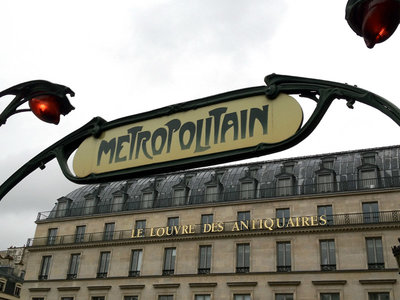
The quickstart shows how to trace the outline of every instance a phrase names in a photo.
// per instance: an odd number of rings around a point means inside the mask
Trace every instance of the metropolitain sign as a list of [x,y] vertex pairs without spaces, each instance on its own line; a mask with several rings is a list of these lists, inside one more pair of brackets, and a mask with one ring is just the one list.
[[196,100],[173,106],[171,109],[163,109],[131,117],[131,122],[124,120],[126,124],[103,131],[99,137],[89,137],[80,145],[74,157],[73,168],[76,176],[82,178],[95,174],[111,174],[118,172],[134,174],[140,172],[161,169],[165,171],[182,168],[202,166],[220,162],[261,155],[262,145],[273,145],[286,140],[295,134],[302,124],[303,116],[301,107],[293,97],[283,94],[272,100],[259,91],[250,93],[236,91],[207,98]]

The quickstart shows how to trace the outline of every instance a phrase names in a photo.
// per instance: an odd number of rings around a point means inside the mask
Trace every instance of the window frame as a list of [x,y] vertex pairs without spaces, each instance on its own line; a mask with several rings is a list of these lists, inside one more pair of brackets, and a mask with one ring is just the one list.
[[96,278],[107,278],[109,270],[110,263],[111,257],[111,251],[101,251],[100,254],[99,258],[98,269]]
[[129,272],[128,276],[131,277],[136,277],[140,276],[141,266],[142,268],[143,253],[143,249],[132,249],[131,252],[131,257],[130,261]]
[[[277,272],[288,272],[292,271],[292,256],[291,258],[292,250],[291,241],[278,241],[276,244],[276,254]],[[283,248],[282,250],[279,248]]]
[[250,271],[250,263],[251,265],[250,258],[250,243],[237,243],[236,246],[236,273],[249,273]]

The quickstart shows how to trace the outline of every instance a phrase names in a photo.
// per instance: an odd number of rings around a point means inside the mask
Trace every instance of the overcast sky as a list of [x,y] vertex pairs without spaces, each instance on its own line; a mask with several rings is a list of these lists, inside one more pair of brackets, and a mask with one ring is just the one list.
[[[241,88],[263,85],[264,76],[273,73],[310,77],[357,85],[380,95],[399,106],[399,62],[400,36],[398,31],[389,40],[370,49],[352,32],[344,18],[346,0],[334,1],[308,0],[269,0],[117,1],[81,1],[1,0],[0,5],[0,91],[23,81],[43,79],[69,86],[77,95],[70,101],[76,108],[56,126],[41,122],[31,114],[26,113],[13,116],[1,127],[0,182],[5,180],[22,165],[44,149],[96,116],[100,116],[108,121],[172,104],[187,101]],[[264,160],[399,144],[400,129],[392,120],[376,110],[357,103],[352,111],[337,99],[313,134],[300,144],[286,151],[260,158]],[[35,221],[38,212],[51,210],[58,199],[78,187],[64,178],[56,162],[50,162],[45,170],[35,171],[0,201],[0,249],[25,245],[27,238],[34,237]],[[302,100],[306,114],[312,107],[312,100]],[[13,98],[3,97],[0,102],[0,110]]]

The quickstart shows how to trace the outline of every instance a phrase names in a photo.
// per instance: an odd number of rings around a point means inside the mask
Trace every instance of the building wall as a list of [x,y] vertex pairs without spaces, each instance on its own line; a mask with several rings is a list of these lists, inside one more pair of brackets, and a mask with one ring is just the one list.
[[[367,292],[382,291],[390,293],[390,299],[400,299],[397,266],[390,247],[398,243],[400,223],[397,219],[400,191],[396,189],[378,190],[347,193],[284,197],[241,202],[202,204],[190,207],[153,209],[131,212],[123,212],[86,217],[75,217],[38,221],[33,245],[28,248],[30,254],[21,298],[43,297],[47,299],[59,299],[63,296],[72,296],[76,299],[89,299],[94,295],[104,295],[108,299],[123,299],[123,295],[137,295],[141,299],[156,299],[160,295],[174,295],[174,299],[194,299],[194,294],[210,294],[213,300],[232,300],[234,294],[250,294],[253,299],[274,299],[275,293],[293,293],[296,300],[317,299],[320,292],[340,292],[340,299],[368,299]],[[136,220],[146,220],[146,228],[166,227],[168,217],[179,217],[181,225],[200,224],[201,214],[213,214],[214,222],[235,223],[239,211],[250,211],[250,220],[275,218],[277,208],[290,208],[290,217],[316,216],[318,205],[332,205],[334,215],[361,214],[364,202],[378,202],[379,212],[389,211],[392,218],[388,221],[381,220],[375,223],[334,225],[298,226],[292,228],[214,232],[158,237],[133,238],[129,236]],[[75,234],[76,226],[86,225],[86,234],[102,234],[105,223],[115,222],[115,235],[122,234],[111,241],[96,241],[80,243],[69,243],[58,240],[54,246],[44,244],[50,228],[57,228],[57,236],[66,238]],[[366,243],[367,237],[382,237],[384,269],[368,270]],[[321,271],[320,252],[320,240],[333,239],[335,243],[336,271]],[[277,272],[277,242],[291,241],[291,272]],[[236,273],[236,246],[241,243],[250,243],[250,268],[248,273]],[[199,250],[199,245],[212,245],[211,273],[206,275],[197,274]],[[176,261],[174,275],[162,276],[164,248],[176,247]],[[139,277],[128,277],[132,249],[143,249],[143,262]],[[111,258],[107,278],[102,279],[96,278],[101,251],[111,251]],[[66,280],[70,256],[75,253],[81,254],[78,276],[72,280]],[[47,255],[52,256],[48,280],[38,280],[42,257]]]

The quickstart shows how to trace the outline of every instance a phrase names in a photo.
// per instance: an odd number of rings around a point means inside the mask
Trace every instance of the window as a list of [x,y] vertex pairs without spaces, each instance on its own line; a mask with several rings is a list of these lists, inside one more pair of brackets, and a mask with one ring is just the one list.
[[176,248],[166,248],[165,250],[164,261],[164,265],[162,274],[165,275],[173,275],[174,273],[175,264],[176,254]]
[[293,299],[293,294],[275,294],[275,300],[293,300],[294,298]]
[[110,256],[110,252],[101,252],[100,255],[99,266],[97,276],[97,278],[106,278],[107,276],[109,266]]
[[338,293],[321,293],[320,296],[320,300],[340,300],[340,294]]
[[49,230],[48,228],[48,232],[47,245],[54,245],[56,242],[57,233],[58,229],[56,228],[50,228]]
[[173,300],[173,295],[160,295],[158,298],[158,300]]
[[56,212],[56,217],[62,217],[66,216],[68,205],[69,204],[66,199],[61,201],[59,200],[57,205]]
[[43,256],[42,259],[40,271],[38,279],[41,280],[46,280],[48,279],[49,269],[50,271],[51,256]]
[[235,294],[234,296],[234,300],[251,300],[251,298],[250,294]]
[[280,209],[276,209],[276,213],[277,225],[278,228],[282,228],[283,226],[287,225],[288,222],[290,218],[290,209],[288,208],[284,208]]
[[217,185],[213,186],[215,185],[211,186],[207,186],[206,189],[205,202],[217,202],[218,200],[218,187]]
[[107,223],[105,224],[103,240],[112,240],[113,238],[114,233],[115,223]]
[[72,297],[61,297],[61,300],[74,300],[74,298]]
[[291,243],[289,242],[278,242],[277,245],[277,271],[280,272],[287,272],[291,271]]
[[42,297],[32,297],[32,300],[44,300],[44,298]]
[[375,168],[369,169],[371,168],[367,169],[362,169],[359,171],[360,179],[360,187],[363,188],[376,188],[377,186],[377,171]]
[[211,225],[213,222],[213,214],[205,214],[201,215],[201,232],[210,232],[212,229]]
[[86,227],[85,225],[80,225],[82,226],[78,226],[76,227],[75,236],[75,243],[79,243],[84,242],[85,233]]
[[281,177],[283,178],[278,178],[276,183],[277,195],[278,196],[286,196],[293,195],[293,181],[291,177]]
[[142,194],[142,208],[152,208],[153,206],[153,192],[147,192]]
[[240,191],[240,195],[241,199],[253,199],[255,196],[255,188],[254,190],[255,185],[254,182],[242,182],[240,186],[241,187]]
[[248,229],[249,225],[250,217],[250,211],[242,211],[237,213],[237,220],[240,230]]
[[250,244],[246,243],[247,244],[237,244],[237,250],[236,269],[236,273],[248,273],[250,268]]
[[105,296],[93,296],[92,295],[91,300],[105,300]]
[[134,249],[136,250],[132,250],[131,258],[131,262],[130,266],[129,275],[131,277],[135,277],[140,275],[140,271],[142,262],[142,250],[140,249]]
[[175,226],[179,226],[179,217],[169,217],[167,223],[168,229],[171,235],[174,235],[178,233],[176,232],[175,231],[174,225]]
[[317,192],[323,193],[324,192],[330,192],[334,191],[334,180],[333,173],[323,173],[325,174],[321,174],[317,175]]
[[333,214],[332,205],[324,205],[322,206],[318,206],[317,208],[318,220],[320,220],[320,217],[324,215],[326,216],[327,224],[329,225],[333,225]]
[[183,205],[185,204],[186,196],[186,189],[184,188],[180,188],[178,189],[174,189],[173,192],[173,205],[176,206]]
[[69,269],[67,275],[67,279],[73,279],[77,278],[78,270],[80,259],[80,254],[71,254]]
[[94,197],[90,197],[92,198],[87,198],[85,201],[85,206],[83,211],[85,215],[90,215],[94,213],[95,212],[95,208],[96,200]]
[[379,213],[378,202],[368,202],[366,203],[362,203],[363,217],[364,224],[365,223],[375,223],[379,222]]
[[124,300],[138,300],[138,296],[124,296]]
[[206,245],[204,246],[200,246],[199,249],[199,257],[198,274],[208,274],[210,273],[211,263],[211,249],[212,249],[210,245]]
[[320,243],[320,250],[321,266],[321,270],[325,271],[329,271],[336,270],[335,244],[333,240],[321,240]]
[[390,300],[390,297],[388,292],[372,292],[368,293],[368,300]]
[[6,284],[6,281],[0,280],[0,292],[4,291],[4,288]]
[[367,251],[368,269],[384,269],[384,262],[383,253],[382,240],[379,236],[374,238],[367,238],[366,241]]
[[195,300],[211,300],[211,296],[208,294],[204,294],[206,295],[195,295]]
[[112,201],[112,207],[111,211],[114,212],[121,211],[123,207],[124,201],[124,197],[120,195],[114,195]]

